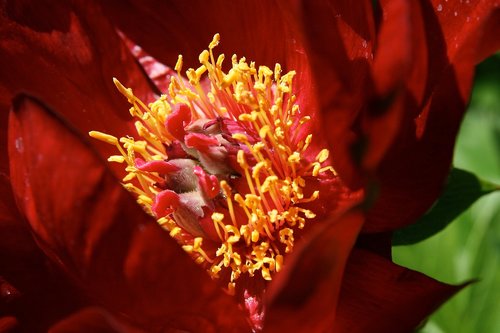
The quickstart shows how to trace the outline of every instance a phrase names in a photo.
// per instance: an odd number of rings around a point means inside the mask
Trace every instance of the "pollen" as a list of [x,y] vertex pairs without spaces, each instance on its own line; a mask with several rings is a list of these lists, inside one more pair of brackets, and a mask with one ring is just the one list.
[[303,115],[293,93],[295,70],[283,74],[281,65],[276,64],[273,70],[265,66],[256,67],[255,63],[233,55],[229,71],[223,70],[225,56],[213,54],[221,39],[217,33],[207,49],[199,55],[200,67],[188,69],[183,75],[183,57],[179,56],[168,90],[155,101],[147,104],[133,94],[133,90],[124,86],[116,79],[112,80],[131,105],[130,113],[135,119],[136,135],[119,138],[96,131],[89,132],[90,136],[116,147],[118,154],[109,157],[108,161],[122,164],[126,173],[122,181],[125,188],[132,193],[146,212],[154,217],[195,261],[204,267],[212,278],[222,280],[230,293],[235,291],[242,276],[258,278],[268,281],[286,265],[286,256],[292,252],[302,229],[309,223],[313,223],[316,215],[310,204],[322,195],[311,180],[323,174],[336,177],[335,171],[329,163],[329,150],[313,150],[313,134],[304,134],[304,127],[310,120],[309,116]]

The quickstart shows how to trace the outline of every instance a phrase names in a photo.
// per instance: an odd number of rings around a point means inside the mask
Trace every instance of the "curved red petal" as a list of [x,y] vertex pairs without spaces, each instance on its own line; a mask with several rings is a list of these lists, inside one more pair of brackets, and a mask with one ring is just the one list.
[[342,284],[335,323],[333,327],[333,332],[372,333],[404,333],[414,331],[416,327],[440,305],[464,286],[453,286],[441,283],[422,274],[396,265],[384,258],[364,250],[354,250],[349,258]]
[[325,332],[332,324],[335,319],[335,311],[345,265],[350,252],[364,220],[360,212],[352,212],[325,224],[323,228],[318,229],[287,259],[287,264],[282,272],[277,275],[271,285],[267,295],[267,312],[265,320],[265,331],[272,332]]
[[86,308],[81,310],[62,320],[50,328],[49,333],[86,333],[90,332],[97,333],[145,333],[146,331],[136,328],[115,317],[104,309],[92,307],[94,308]]
[[[20,92],[27,93],[42,99],[53,108],[63,113],[67,120],[83,133],[93,130],[98,130],[119,136],[127,134],[133,126],[126,124],[130,119],[128,102],[118,92],[112,81],[112,77],[118,77],[122,83],[133,88],[136,95],[147,100],[150,94],[150,84],[143,72],[118,36],[115,29],[101,13],[97,6],[87,1],[64,2],[56,4],[48,0],[34,2],[22,0],[3,2],[0,6],[0,92],[0,112],[3,118],[7,114],[13,97]],[[114,150],[107,145],[96,145],[98,151],[102,151],[102,156],[110,156]],[[2,129],[7,125],[2,119]]]
[[362,168],[370,173],[374,170],[389,148],[399,130],[402,117],[405,112],[404,95],[404,85],[413,63],[413,54],[411,38],[412,32],[412,10],[411,2],[404,0],[386,0],[379,2],[381,21],[377,36],[374,58],[371,70],[372,90],[372,95],[367,94],[367,98],[364,110],[357,121],[361,131],[358,141],[353,148],[354,158]]
[[8,178],[4,175],[0,174],[0,229],[0,313],[8,318],[15,318],[14,321],[5,319],[5,326],[8,323],[15,324],[16,329],[25,332],[41,332],[46,330],[50,323],[76,309],[83,304],[82,298],[58,271],[48,264],[47,259],[36,245],[26,224],[17,211]]
[[370,91],[370,73],[375,35],[375,27],[373,19],[372,6],[371,1],[325,1],[297,1],[294,10],[294,15],[299,22],[306,42],[306,50],[312,69],[312,82],[314,93],[318,99],[318,106],[322,119],[320,126],[322,132],[326,134],[332,151],[335,168],[346,182],[352,186],[359,186],[359,173],[351,156],[352,145],[358,141],[359,135],[354,125],[365,107],[365,102]]
[[396,89],[402,85],[410,71],[413,54],[411,38],[412,29],[411,10],[411,2],[402,0],[382,0],[380,3],[382,19],[380,28],[377,37],[377,47],[373,64],[373,72],[374,82],[377,94],[384,95],[390,94],[392,90]]
[[[432,4],[422,2],[417,6],[413,6],[413,49],[417,50],[413,69],[408,80],[404,102],[405,112],[400,130],[395,142],[381,163],[377,172],[378,181],[380,185],[380,195],[369,215],[364,228],[365,232],[377,232],[393,230],[413,222],[431,206],[439,195],[449,173],[455,139],[470,93],[474,67],[479,53],[483,49],[478,44],[486,36],[490,36],[495,32],[483,30],[490,26],[490,19],[498,15],[499,1],[482,1],[461,4],[456,1],[446,3]],[[455,11],[464,15],[454,15]]]
[[12,316],[3,316],[1,317],[0,318],[0,332],[5,333],[14,332],[15,328],[16,330],[17,328],[18,323],[16,318]]
[[496,0],[463,1],[457,0],[451,0],[444,3],[437,0],[432,1],[432,7],[425,10],[434,12],[442,28],[444,37],[448,45],[448,55],[453,63],[459,53],[466,52],[470,58],[467,60],[477,64],[486,57],[497,51],[500,47],[500,39],[498,35],[500,8],[500,1]]
[[101,3],[106,14],[117,26],[117,27],[154,57],[166,65],[173,67],[179,54],[183,55],[186,66],[198,68],[198,54],[205,49],[215,33],[220,33],[223,42],[218,46],[217,52],[225,53],[228,58],[235,53],[259,64],[272,66],[277,62],[284,63],[296,49],[288,29],[286,20],[279,6],[272,1],[230,1],[218,0],[209,2],[201,0],[187,2],[180,0],[161,1],[155,0],[140,1],[134,0],[126,1],[109,1]]
[[125,313],[134,321],[148,328],[170,326],[181,328],[189,322],[181,318],[206,319],[208,324],[221,330],[232,326],[244,329],[246,325],[242,314],[229,296],[225,295],[200,267],[194,263],[172,238],[156,223],[142,211],[132,198],[113,177],[96,155],[72,132],[52,116],[38,101],[20,95],[15,104],[15,112],[11,113],[9,129],[9,148],[12,183],[18,204],[26,216],[43,249],[65,269],[89,294],[115,311]]

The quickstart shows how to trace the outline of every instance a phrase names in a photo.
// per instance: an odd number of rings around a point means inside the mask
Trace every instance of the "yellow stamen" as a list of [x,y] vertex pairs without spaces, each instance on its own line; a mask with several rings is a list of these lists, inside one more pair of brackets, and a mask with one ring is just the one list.
[[[133,94],[132,89],[127,88],[114,78],[115,85],[131,104],[130,114],[136,119],[135,126],[141,141],[130,137],[119,138],[93,130],[89,135],[116,147],[120,154],[109,157],[110,162],[123,163],[128,174],[123,180],[125,188],[136,196],[139,203],[149,213],[153,215],[155,199],[170,179],[170,175],[151,171],[142,171],[136,164],[137,157],[146,162],[170,160],[166,148],[175,141],[178,134],[170,133],[164,125],[176,104],[182,103],[189,107],[191,115],[191,124],[204,124],[206,120],[224,119],[238,124],[242,130],[230,134],[240,147],[235,156],[240,169],[229,176],[216,174],[219,180],[220,192],[207,207],[212,207],[209,214],[218,239],[214,240],[202,235],[188,237],[181,223],[177,224],[175,215],[157,216],[158,223],[166,229],[198,263],[204,265],[212,278],[219,278],[222,270],[229,270],[228,291],[234,292],[237,281],[242,274],[253,276],[258,273],[265,280],[271,280],[274,273],[280,271],[284,264],[283,254],[292,252],[295,242],[294,233],[305,226],[307,221],[315,218],[315,213],[300,206],[318,199],[320,191],[315,191],[307,198],[303,191],[308,185],[307,178],[329,171],[335,176],[335,170],[325,163],[329,160],[329,150],[322,149],[313,161],[307,158],[312,140],[311,133],[301,140],[296,139],[302,128],[312,118],[301,115],[293,91],[294,70],[284,74],[280,64],[276,64],[273,70],[265,66],[256,67],[254,63],[233,55],[231,59],[232,67],[227,73],[222,70],[224,55],[215,56],[213,51],[220,41],[220,36],[216,34],[206,50],[199,55],[200,67],[186,70],[186,77],[182,75],[183,59],[180,54],[174,68],[178,75],[172,76],[168,91],[157,100],[147,105]],[[201,160],[206,152],[193,154],[201,161],[192,162],[204,166]],[[206,247],[207,242],[216,242],[217,246]],[[223,148],[222,142],[215,148]]]

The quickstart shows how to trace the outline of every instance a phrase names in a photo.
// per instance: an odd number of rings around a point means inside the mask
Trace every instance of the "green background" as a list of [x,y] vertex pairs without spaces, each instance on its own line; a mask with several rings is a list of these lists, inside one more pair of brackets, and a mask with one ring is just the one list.
[[[424,333],[496,333],[500,331],[500,191],[483,196],[442,231],[431,237],[414,245],[393,247],[393,258],[396,263],[424,273],[443,282],[458,284],[476,278],[476,282],[459,293],[439,309],[419,332]],[[460,130],[455,150],[454,166],[475,173],[478,177],[500,185],[500,53],[488,59],[477,67],[475,83],[470,105]]]

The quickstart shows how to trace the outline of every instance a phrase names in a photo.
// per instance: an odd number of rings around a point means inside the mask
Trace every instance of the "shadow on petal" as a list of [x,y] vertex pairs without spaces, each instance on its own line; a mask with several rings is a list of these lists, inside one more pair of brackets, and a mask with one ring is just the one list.
[[402,333],[411,332],[438,307],[464,286],[451,286],[432,279],[420,273],[401,267],[382,257],[364,250],[354,250],[349,258],[344,276],[337,309],[336,319],[333,331],[359,333],[369,332],[374,333]]
[[362,214],[354,211],[334,219],[313,231],[289,259],[283,271],[279,273],[268,291],[268,303],[266,319],[264,327],[266,332],[323,332],[332,325],[335,319],[335,309],[337,305],[337,300],[347,259],[364,220]]

